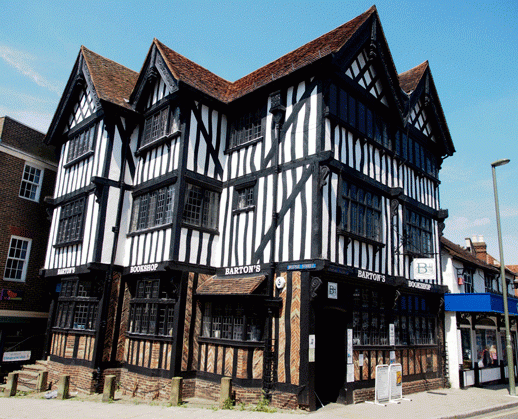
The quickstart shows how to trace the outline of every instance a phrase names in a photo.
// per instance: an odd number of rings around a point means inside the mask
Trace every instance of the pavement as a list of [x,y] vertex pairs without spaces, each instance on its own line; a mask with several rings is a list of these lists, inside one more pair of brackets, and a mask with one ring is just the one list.
[[518,407],[518,397],[509,396],[508,386],[496,385],[482,388],[472,387],[464,390],[452,389],[442,389],[409,395],[397,404],[377,405],[370,403],[361,403],[353,405],[328,404],[314,412],[277,410],[270,413],[253,411],[254,406],[236,406],[231,410],[219,409],[215,403],[199,399],[188,399],[182,407],[172,407],[163,402],[154,402],[126,397],[116,393],[114,402],[101,403],[101,395],[83,395],[73,394],[69,400],[48,399],[44,398],[44,393],[10,397],[0,397],[0,419],[161,419],[192,418],[215,419],[253,419],[257,418],[284,419],[408,419],[456,419],[467,418],[492,412]]

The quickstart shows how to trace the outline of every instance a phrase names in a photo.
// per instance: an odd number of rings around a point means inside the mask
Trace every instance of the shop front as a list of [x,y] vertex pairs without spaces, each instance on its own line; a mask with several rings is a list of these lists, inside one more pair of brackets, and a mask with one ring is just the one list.
[[[459,387],[476,386],[487,383],[505,380],[508,376],[506,347],[505,322],[502,295],[485,293],[483,294],[445,294],[445,307],[446,329],[457,330],[457,342],[451,342],[453,346],[457,345],[458,349],[457,353],[459,368],[458,376]],[[517,361],[516,354],[516,340],[518,313],[517,308],[518,300],[509,297],[510,334],[515,366]],[[456,371],[450,371],[450,375],[455,379]],[[451,351],[449,355],[455,357],[456,354]]]

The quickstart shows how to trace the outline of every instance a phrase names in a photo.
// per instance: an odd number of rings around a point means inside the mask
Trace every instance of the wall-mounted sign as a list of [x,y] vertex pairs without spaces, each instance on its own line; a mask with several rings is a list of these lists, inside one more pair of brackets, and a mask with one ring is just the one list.
[[301,270],[316,269],[316,264],[312,263],[314,264],[305,264],[289,265],[287,266],[287,270]]
[[261,267],[258,263],[258,265],[248,265],[244,266],[230,267],[225,269],[225,275],[236,275],[241,274],[258,273],[261,271]]
[[67,275],[74,274],[75,272],[75,267],[72,267],[68,268],[61,268],[57,270],[57,275]]
[[409,288],[414,288],[424,290],[431,290],[432,286],[432,284],[418,282],[410,280],[408,280],[407,284]]
[[21,301],[22,299],[23,291],[6,289],[2,289],[1,291],[0,289],[0,301],[2,300]]
[[413,275],[413,279],[424,280],[432,280],[436,279],[436,266],[434,258],[417,258],[412,261]]
[[337,283],[331,282],[329,282],[328,285],[328,298],[331,299],[337,299]]
[[159,263],[154,263],[152,264],[139,265],[131,266],[130,269],[130,274],[135,273],[152,272],[157,270],[159,265],[157,264]]
[[315,362],[315,336],[314,334],[310,334],[309,337],[309,345],[308,358],[308,362]]
[[14,362],[25,361],[30,360],[31,356],[31,351],[12,351],[10,352],[4,352],[2,360],[4,362]]
[[360,278],[378,282],[386,282],[386,278],[385,275],[372,272],[370,272],[362,270],[358,270],[358,278]]

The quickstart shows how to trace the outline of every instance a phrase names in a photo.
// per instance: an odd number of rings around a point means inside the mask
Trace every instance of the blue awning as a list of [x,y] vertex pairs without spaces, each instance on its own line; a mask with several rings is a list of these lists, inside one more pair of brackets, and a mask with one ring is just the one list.
[[[464,312],[475,312],[504,313],[503,299],[502,295],[487,293],[467,293],[465,294],[445,294],[444,298],[445,304],[445,311]],[[518,301],[516,298],[508,297],[508,310],[510,315],[518,315]]]

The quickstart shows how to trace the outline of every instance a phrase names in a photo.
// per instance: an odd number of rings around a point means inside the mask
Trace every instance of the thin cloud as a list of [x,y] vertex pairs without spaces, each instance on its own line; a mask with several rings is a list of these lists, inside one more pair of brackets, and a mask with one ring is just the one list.
[[31,79],[34,83],[51,91],[59,95],[62,93],[60,88],[49,81],[34,69],[31,64],[36,58],[29,54],[14,49],[4,45],[0,45],[0,57],[7,63],[25,76]]

